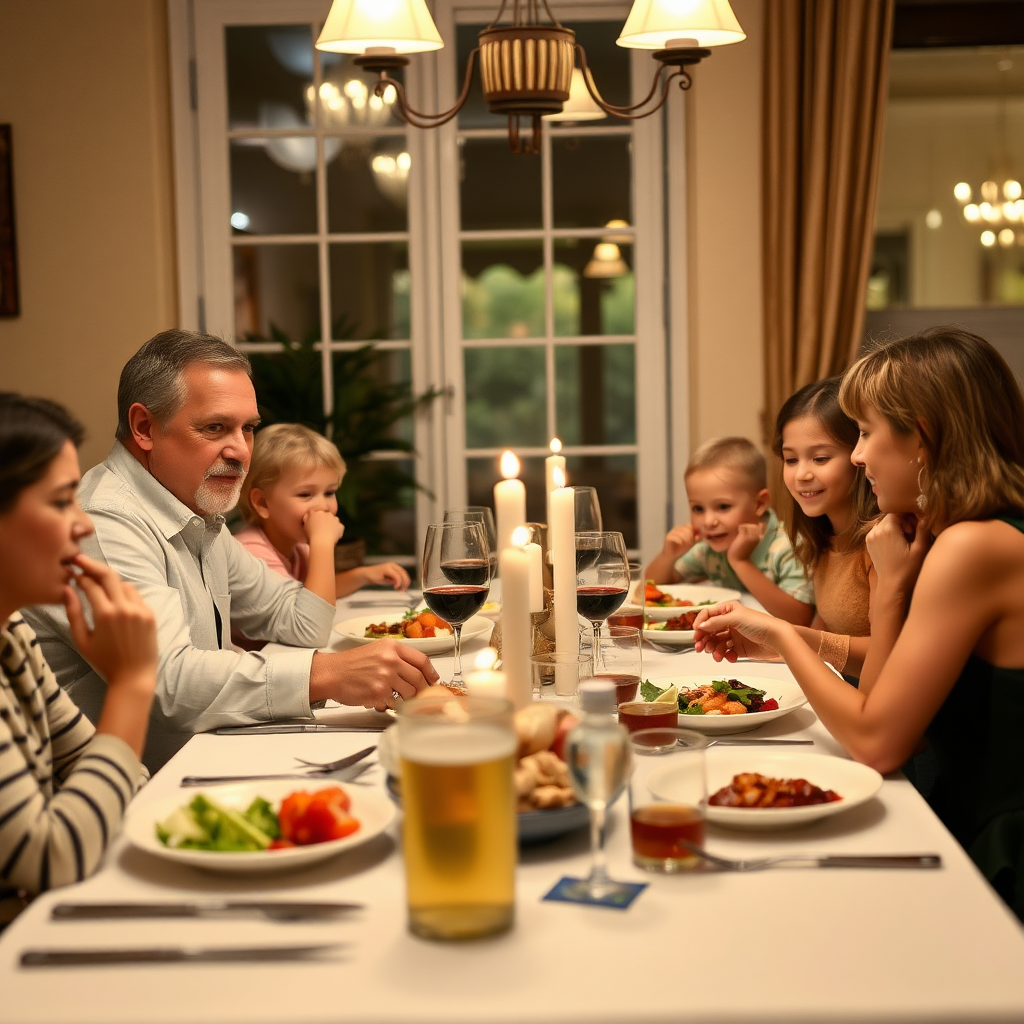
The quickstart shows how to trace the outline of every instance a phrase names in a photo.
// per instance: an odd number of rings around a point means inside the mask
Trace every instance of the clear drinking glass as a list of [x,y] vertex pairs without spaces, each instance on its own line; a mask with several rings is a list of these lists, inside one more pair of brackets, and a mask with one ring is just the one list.
[[453,684],[462,687],[461,648],[462,624],[480,610],[487,598],[490,575],[489,551],[483,527],[479,521],[432,524],[428,526],[424,548],[422,571],[423,598],[429,609],[452,626],[455,643]]
[[616,704],[637,700],[637,694],[642,675],[642,638],[640,629],[630,626],[606,624],[599,634],[594,635],[591,641],[590,653],[594,664],[600,668],[594,668],[592,673],[595,678],[611,681],[616,686]]
[[[602,623],[621,606],[627,595],[629,584],[629,571],[625,544],[621,532],[576,532],[577,611],[591,622],[595,638],[599,635]],[[603,670],[600,660],[600,645],[594,647],[594,672],[599,675]]]
[[670,873],[703,867],[703,859],[692,850],[704,846],[707,798],[705,763],[706,736],[676,728],[653,728],[631,733],[630,740],[633,757],[633,769],[629,782],[630,821],[634,863],[647,870]]
[[402,799],[404,813],[403,842],[410,930],[421,937],[453,940],[479,937],[507,930],[513,924],[517,831],[513,775],[516,744],[511,701],[489,697],[458,697],[450,701],[410,701],[399,704],[398,721]]
[[596,489],[590,486],[573,486],[575,505],[575,531],[580,532],[600,532],[603,528],[602,515]]
[[473,521],[480,522],[484,529],[489,549],[490,572],[491,580],[497,577],[497,558],[498,560],[496,529],[494,517],[491,507],[485,506],[469,506],[462,509],[445,510],[444,517],[444,522],[460,522]]
[[531,656],[532,685],[534,696],[538,698],[571,696],[575,694],[581,680],[590,677],[592,662],[589,654],[565,652],[550,652]]

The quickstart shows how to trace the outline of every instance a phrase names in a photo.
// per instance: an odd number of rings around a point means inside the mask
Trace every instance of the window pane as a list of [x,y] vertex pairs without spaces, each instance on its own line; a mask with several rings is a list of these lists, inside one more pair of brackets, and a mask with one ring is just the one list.
[[316,138],[311,137],[280,137],[262,140],[233,139],[230,147],[232,208],[231,223],[235,234],[315,233],[317,228],[316,211]]
[[365,538],[369,554],[391,556],[414,553],[416,544],[414,468],[413,460],[392,460],[350,459],[339,497],[339,517],[346,526],[345,540]]
[[636,457],[632,455],[613,456],[567,456],[566,470],[570,485],[595,486],[600,502],[604,530],[622,532],[627,548],[638,547],[637,516],[637,480]]
[[411,397],[410,351],[406,350],[390,350],[361,348],[332,352],[332,372],[334,388],[334,435],[340,447],[349,452],[364,453],[388,448],[391,439],[409,443],[413,441],[413,417],[396,415],[408,404]]
[[546,445],[546,406],[545,351],[543,346],[521,346],[504,348],[466,349],[464,353],[466,397],[466,446],[472,448],[525,445]]
[[[468,458],[467,463],[467,504],[493,507],[493,487],[502,477],[496,458]],[[544,461],[542,457],[520,457],[521,464],[520,479],[525,483],[527,503],[527,521],[545,523],[547,518],[546,506]]]
[[314,245],[268,245],[264,246],[239,246],[234,248],[235,334],[241,340],[278,338],[282,335],[292,342],[320,336],[318,252]]
[[540,228],[542,221],[541,198],[541,164],[539,160],[512,153],[505,139],[460,139],[461,181],[461,226],[463,230],[476,230],[514,228]]
[[258,127],[284,127],[308,123],[309,110],[307,92],[313,82],[313,39],[310,25],[228,26],[225,30],[228,89],[229,123],[231,128]]
[[350,136],[344,139],[327,137],[325,145],[335,144],[340,148],[327,167],[328,230],[335,233],[356,232],[405,231],[407,227],[407,197],[411,160],[405,139],[392,137],[371,138]]
[[553,277],[556,336],[631,334],[635,331],[634,303],[634,280],[632,266],[632,246],[613,233],[601,239],[559,239],[555,241]]
[[331,315],[333,340],[406,339],[410,338],[408,245],[403,243],[377,243],[333,244],[330,248]]
[[631,140],[627,137],[603,137],[567,136],[558,134],[552,137],[553,213],[555,227],[600,227],[612,220],[631,222]]
[[463,276],[462,283],[463,337],[471,339],[494,338],[525,338],[545,336],[545,286],[542,245],[538,240],[491,243],[464,243],[462,249]]
[[615,445],[636,443],[635,374],[635,350],[632,344],[555,346],[556,413],[557,435],[567,445]]

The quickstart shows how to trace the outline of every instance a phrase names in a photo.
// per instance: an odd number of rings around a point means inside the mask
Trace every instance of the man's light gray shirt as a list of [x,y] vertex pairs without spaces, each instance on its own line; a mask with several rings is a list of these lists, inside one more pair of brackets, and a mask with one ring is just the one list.
[[[159,650],[158,679],[144,761],[152,771],[160,767],[193,733],[227,725],[311,715],[308,688],[313,649],[328,644],[335,608],[297,582],[274,572],[232,538],[221,516],[203,520],[164,488],[119,441],[103,463],[84,474],[80,491],[81,506],[91,517],[96,532],[81,543],[85,553],[114,567],[124,579],[134,584],[157,617]],[[76,652],[63,606],[42,606],[24,611],[59,682],[94,723],[98,720],[106,688],[105,680]],[[232,623],[253,639],[265,639],[307,649],[272,654],[240,653],[230,645]]]

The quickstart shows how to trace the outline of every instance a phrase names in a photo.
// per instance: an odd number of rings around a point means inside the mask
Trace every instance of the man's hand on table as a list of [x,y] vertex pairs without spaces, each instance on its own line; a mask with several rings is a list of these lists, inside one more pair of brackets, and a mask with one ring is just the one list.
[[426,655],[390,639],[384,639],[341,653],[314,653],[310,674],[310,702],[331,699],[350,706],[363,706],[380,711],[395,707],[399,699],[411,699],[419,691],[437,682],[439,677]]

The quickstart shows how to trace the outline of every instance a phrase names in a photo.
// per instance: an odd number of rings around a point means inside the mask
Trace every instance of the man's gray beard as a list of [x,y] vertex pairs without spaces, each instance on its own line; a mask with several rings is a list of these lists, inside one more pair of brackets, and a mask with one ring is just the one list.
[[208,485],[207,481],[217,471],[225,469],[237,469],[240,473],[243,468],[241,464],[236,464],[229,466],[224,463],[218,463],[207,471],[204,481],[198,488],[194,496],[194,503],[196,508],[201,514],[210,516],[223,515],[230,511],[237,505],[244,480],[244,475],[237,478],[235,485],[229,495],[222,496]]

